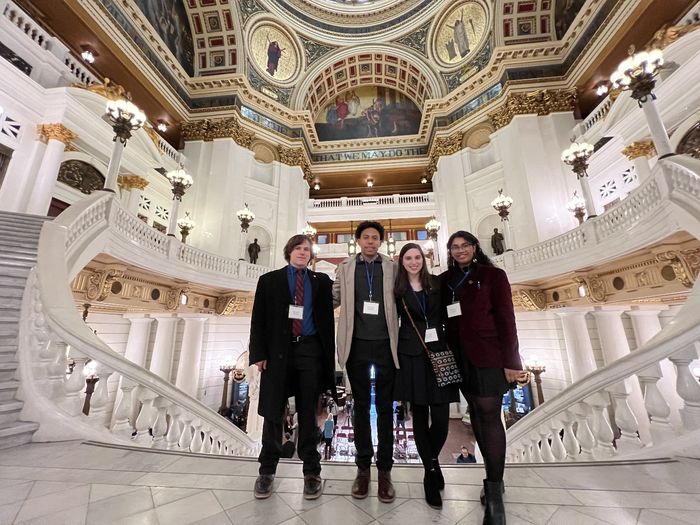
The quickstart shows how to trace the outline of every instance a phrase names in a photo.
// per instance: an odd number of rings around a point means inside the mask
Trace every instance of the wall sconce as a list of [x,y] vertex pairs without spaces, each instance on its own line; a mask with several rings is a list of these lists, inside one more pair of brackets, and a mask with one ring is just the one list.
[[603,81],[599,82],[596,86],[596,94],[598,97],[602,97],[608,94],[609,90],[609,87],[607,82]]
[[313,187],[313,189],[317,191],[321,189],[321,186],[319,181],[315,181]]
[[81,47],[82,51],[80,55],[84,62],[90,64],[94,63],[97,56],[100,56],[89,46],[85,45]]
[[422,184],[427,184],[428,180],[428,179],[425,175],[421,177],[420,182]]
[[368,188],[372,188],[374,184],[374,182],[372,178],[368,178],[366,181],[367,186]]
[[167,122],[162,120],[158,120],[157,123],[156,129],[161,132],[166,132],[168,128],[168,124]]

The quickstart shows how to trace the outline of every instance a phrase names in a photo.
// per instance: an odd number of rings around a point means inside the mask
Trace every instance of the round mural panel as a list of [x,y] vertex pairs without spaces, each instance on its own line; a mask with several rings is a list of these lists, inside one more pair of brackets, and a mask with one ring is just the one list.
[[286,83],[297,75],[299,68],[299,57],[295,45],[289,36],[276,26],[265,23],[258,26],[253,30],[250,40],[250,48],[254,63],[265,78],[273,82]]
[[459,5],[442,19],[435,35],[434,46],[436,55],[445,65],[452,66],[462,63],[475,51],[480,44],[486,31],[488,16],[486,11],[482,5],[474,0]]

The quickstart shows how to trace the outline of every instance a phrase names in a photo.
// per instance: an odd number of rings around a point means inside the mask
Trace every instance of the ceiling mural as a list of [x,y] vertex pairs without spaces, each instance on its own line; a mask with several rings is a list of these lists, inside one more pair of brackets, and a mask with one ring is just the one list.
[[133,0],[137,6],[145,16],[168,48],[189,76],[194,76],[194,50],[192,33],[189,23],[189,18],[182,0],[169,1],[161,0]]
[[253,64],[261,75],[270,82],[283,83],[288,83],[297,77],[301,68],[301,62],[299,52],[290,35],[280,27],[270,22],[263,22],[256,25],[251,31],[248,43],[248,50]]
[[[509,1],[505,0],[502,7],[503,29],[504,44],[518,44],[554,40],[555,36],[553,32],[554,2],[557,0],[525,0]],[[563,0],[566,2],[571,0]]]
[[479,49],[487,32],[488,15],[483,5],[475,1],[468,1],[459,4],[446,15],[440,22],[435,32],[434,45],[435,54],[441,63],[447,66],[457,66],[467,61],[470,56]]
[[556,35],[557,39],[562,39],[573,22],[573,21],[583,6],[586,0],[555,0],[556,5],[555,10],[555,21]]
[[405,95],[393,89],[379,86],[364,86],[349,90],[336,96],[334,101],[324,107],[315,120],[315,128],[320,141],[345,140],[413,135],[418,132],[422,114],[417,105]]

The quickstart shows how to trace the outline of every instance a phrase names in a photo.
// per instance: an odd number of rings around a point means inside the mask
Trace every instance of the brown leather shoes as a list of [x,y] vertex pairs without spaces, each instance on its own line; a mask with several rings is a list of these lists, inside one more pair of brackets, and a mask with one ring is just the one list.
[[353,498],[358,499],[365,499],[368,495],[369,486],[371,477],[369,469],[363,470],[358,468],[357,474],[352,487],[351,494]]
[[378,498],[381,502],[386,503],[390,503],[394,501],[395,497],[395,491],[391,479],[391,475],[390,471],[378,471]]

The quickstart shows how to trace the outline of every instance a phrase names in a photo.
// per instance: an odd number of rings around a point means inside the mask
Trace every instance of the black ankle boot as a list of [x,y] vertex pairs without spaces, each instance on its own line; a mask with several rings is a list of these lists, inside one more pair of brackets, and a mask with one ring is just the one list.
[[437,458],[432,459],[432,467],[435,471],[435,473],[437,484],[439,490],[443,490],[445,486],[445,481]]
[[503,481],[495,482],[484,480],[485,502],[485,510],[484,514],[483,525],[506,525],[505,510],[503,502]]
[[[480,492],[480,501],[481,505],[485,505],[486,501],[485,490],[483,487]],[[502,493],[506,492],[505,491],[505,487],[503,484],[503,488]]]
[[436,472],[433,468],[432,470],[425,472],[423,483],[424,486],[425,500],[428,505],[433,508],[440,509],[442,508],[442,500],[438,486]]

